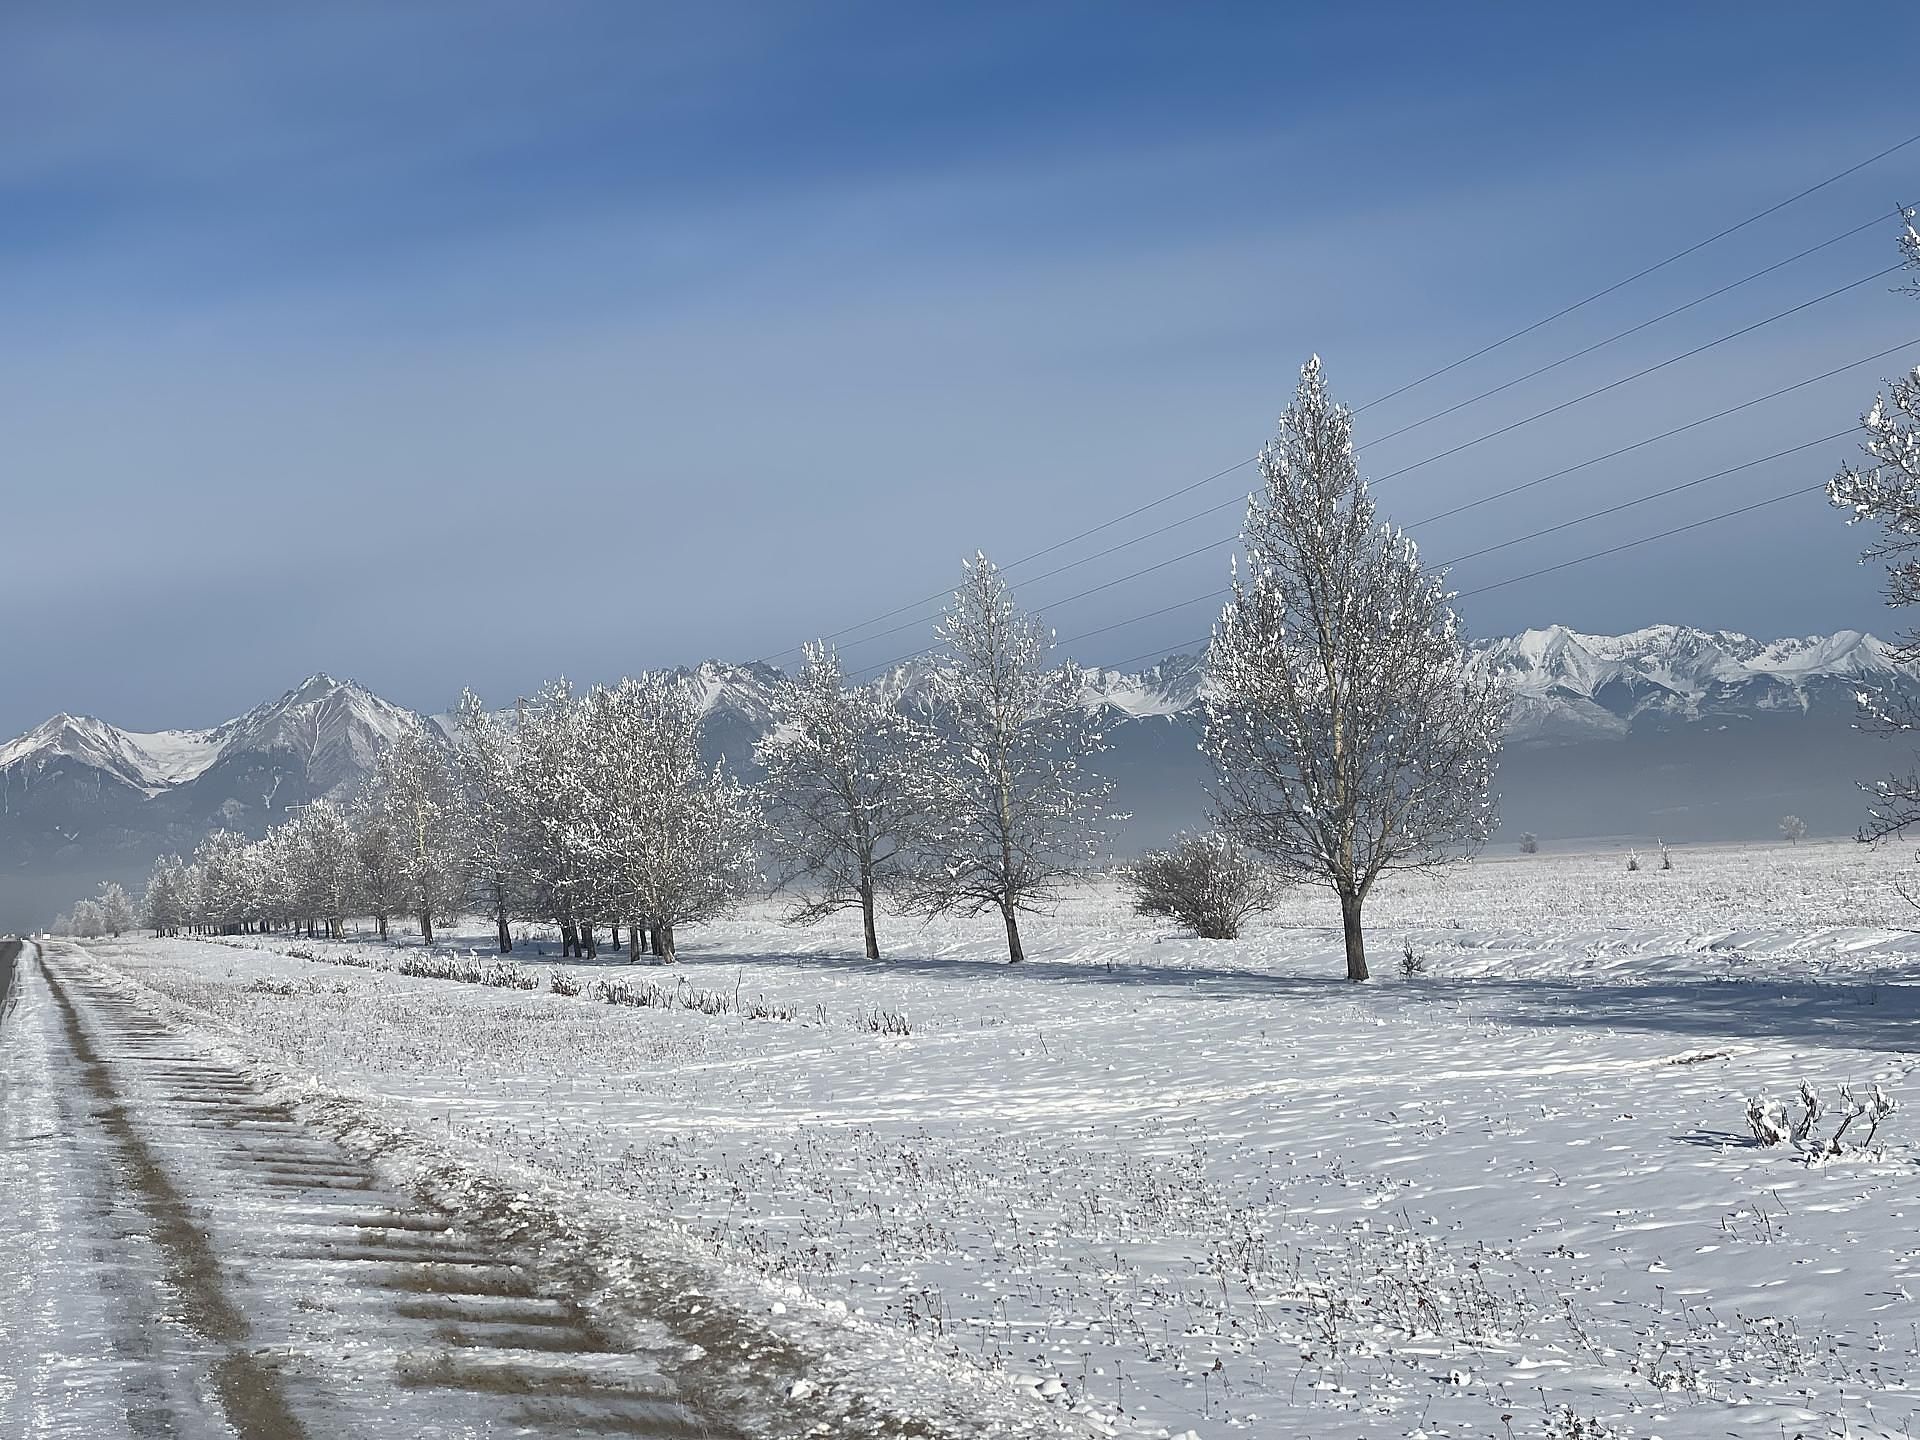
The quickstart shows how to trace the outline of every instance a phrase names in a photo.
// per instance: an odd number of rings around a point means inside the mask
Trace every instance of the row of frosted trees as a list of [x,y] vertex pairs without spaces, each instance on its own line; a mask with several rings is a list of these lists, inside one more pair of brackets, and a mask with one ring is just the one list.
[[[745,896],[764,873],[796,895],[797,922],[858,909],[868,956],[880,955],[876,914],[882,896],[911,913],[997,913],[1012,961],[1024,958],[1019,917],[1044,908],[1101,853],[1109,787],[1087,764],[1104,739],[1080,669],[1052,661],[1052,634],[1017,607],[1000,571],[976,555],[937,632],[937,656],[907,702],[900,679],[850,686],[830,648],[810,647],[801,671],[778,688],[753,788],[701,756],[699,701],[684,678],[655,673],[578,693],[560,681],[505,713],[463,696],[447,736],[411,732],[382,753],[367,791],[348,807],[315,803],[257,842],[216,833],[188,861],[162,860],[147,891],[149,920],[160,931],[295,925],[337,932],[345,915],[412,916],[430,941],[435,921],[460,911],[488,913],[507,952],[516,918],[557,924],[568,954],[597,954],[601,931],[671,959],[676,928],[711,919]],[[1361,908],[1381,874],[1470,854],[1493,826],[1490,779],[1507,702],[1499,683],[1472,664],[1442,577],[1426,572],[1410,539],[1379,520],[1355,462],[1350,413],[1331,398],[1316,358],[1260,460],[1264,487],[1250,499],[1239,567],[1208,654],[1202,747],[1215,767],[1214,811],[1229,864],[1250,856],[1274,881],[1316,881],[1339,901],[1349,977],[1367,978]]]
[[60,915],[54,925],[54,933],[85,938],[117,936],[133,928],[137,918],[134,904],[123,887],[115,882],[105,882],[95,897],[80,900],[68,911]]
[[471,694],[462,699],[449,737],[419,727],[382,750],[366,787],[348,804],[314,801],[255,841],[225,830],[209,836],[187,861],[165,856],[153,870],[146,893],[147,921],[159,934],[289,929],[337,937],[349,916],[370,916],[383,938],[393,917],[409,917],[429,944],[437,922],[477,909],[493,916],[503,952],[512,946],[511,921],[529,917],[559,923],[568,953],[596,953],[599,924],[628,925],[636,955],[644,933],[657,953],[672,957],[674,926],[706,918],[738,896],[753,872],[755,817],[747,790],[699,756],[697,710],[684,682],[657,674],[576,695],[557,682],[509,718],[491,714]]
[[516,919],[555,924],[567,955],[597,956],[602,938],[672,960],[678,928],[713,919],[759,887],[764,875],[795,891],[797,922],[860,909],[868,956],[879,957],[877,910],[884,895],[927,912],[996,910],[1003,918],[1012,958],[1022,958],[1017,916],[1052,901],[1057,883],[1095,858],[1106,786],[1081,764],[1101,743],[1076,667],[1049,667],[1050,636],[1017,609],[1003,577],[977,556],[940,630],[945,651],[928,676],[928,703],[916,711],[880,686],[849,686],[832,651],[810,648],[804,668],[775,691],[772,723],[757,752],[764,779],[752,788],[702,754],[700,701],[686,677],[655,673],[580,692],[557,680],[505,713],[465,694],[445,735],[412,731],[384,750],[363,793],[347,805],[315,801],[255,841],[224,830],[207,838],[190,859],[162,858],[146,889],[147,922],[160,934],[288,929],[337,936],[347,916],[370,915],[384,937],[390,917],[408,916],[431,943],[435,923],[457,913],[486,913],[503,953],[511,950]]

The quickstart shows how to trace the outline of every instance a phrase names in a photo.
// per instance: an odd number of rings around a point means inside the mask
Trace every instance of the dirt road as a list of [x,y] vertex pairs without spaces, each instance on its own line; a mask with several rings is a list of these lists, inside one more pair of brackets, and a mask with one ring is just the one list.
[[0,1413],[0,1435],[31,1437],[308,1440],[378,1437],[578,1436],[719,1437],[736,1434],[674,1382],[683,1348],[663,1332],[658,1347],[635,1353],[603,1338],[565,1300],[542,1295],[512,1257],[411,1196],[384,1189],[368,1165],[262,1098],[241,1073],[196,1053],[160,1022],[60,954],[15,946],[13,1007],[0,1031],[0,1206]]

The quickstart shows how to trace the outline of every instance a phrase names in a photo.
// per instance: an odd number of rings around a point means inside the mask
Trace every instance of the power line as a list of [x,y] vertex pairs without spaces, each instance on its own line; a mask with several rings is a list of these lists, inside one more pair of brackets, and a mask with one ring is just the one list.
[[1357,408],[1357,415],[1498,349],[1662,269],[1793,204],[1822,189],[1920,141],[1917,133],[1673,254],[1596,291],[1527,326],[1425,374]]
[[[1415,526],[1433,523],[1469,511],[1487,503],[1519,493],[1642,448],[1673,436],[1765,403],[1787,394],[1884,358],[1914,345],[1920,345],[1920,336],[1916,338],[1832,368],[1740,403],[1577,463],[1448,509],[1415,522]],[[1066,604],[1162,569],[1205,552],[1231,543],[1238,538],[1237,534],[1223,537],[1169,559],[1140,568],[1090,589],[1048,603],[1050,608]],[[1209,592],[1208,595],[1162,607],[1138,616],[1069,637],[1059,643],[1066,644],[1089,638],[1208,599],[1214,598],[1226,592]],[[880,673],[930,652],[937,647],[930,644],[889,661],[864,667],[852,672],[856,675]],[[1230,502],[1194,514],[1152,533],[1156,535],[1187,521],[1204,517],[1230,505],[1244,504],[1242,497],[1235,497]],[[911,629],[923,622],[916,620],[876,635],[852,643],[860,644]],[[1047,573],[1051,575],[1072,569],[1079,561]],[[1124,544],[1099,553],[1103,555],[1125,548]],[[1704,479],[1714,479],[1732,471],[1723,471]],[[1677,488],[1687,488],[1702,481],[1694,481]],[[1843,438],[1847,432],[1840,432],[1838,436],[1826,438]],[[1621,508],[1642,502],[1634,501]],[[1035,579],[1048,578],[1044,575]]]
[[[1063,598],[1050,602],[1050,608],[1056,608],[1085,598],[1221,547],[1238,537],[1230,537],[1224,540],[1213,540],[1192,549]],[[938,641],[886,662],[861,668],[853,673],[858,676],[889,671],[898,665],[927,654],[938,648]]]
[[[1228,500],[1202,510],[1194,512],[1160,527],[1035,576],[1027,577],[1023,584],[1037,584],[1167,533],[1200,519],[1207,518],[1223,510],[1244,506],[1247,498],[1243,495],[1235,495]],[[903,623],[848,642],[849,647],[869,644],[922,626],[932,616],[917,612],[916,617]],[[943,602],[951,597],[952,591],[950,587],[925,601],[904,608],[922,612],[928,603]],[[1132,572],[1136,575],[1147,573],[1154,569],[1162,568],[1169,561],[1149,567],[1145,570]],[[1062,600],[1050,603],[1057,604],[1068,603]],[[1180,555],[1176,560],[1189,557]],[[1080,598],[1076,596],[1067,599]]]
[[1852,290],[1905,268],[1903,261],[1865,276],[1697,346],[1503,426],[1401,467],[1375,479],[1374,484],[1380,484],[1504,435],[1693,357]]
[[[1500,348],[1664,268],[1797,202],[1867,167],[1920,141],[1919,132],[1802,189],[1794,194],[1706,237],[1665,258],[1572,303],[1527,326],[1423,375],[1357,408],[1353,413],[1359,414]],[[1002,567],[1004,573],[1097,534],[1200,488],[1258,460],[1256,455],[1235,462],[1231,465],[1152,500],[1125,513],[1024,556]],[[869,626],[943,600],[948,592],[943,590],[830,633],[822,638],[829,641],[838,639]],[[1690,304],[1697,304],[1777,268],[1825,246],[1849,237],[1874,223],[1870,221],[1855,229],[1771,267],[1720,289]],[[789,646],[762,657],[756,664],[762,664],[797,650],[799,646]],[[1644,328],[1679,311],[1671,311],[1636,328]],[[1590,353],[1594,346],[1578,354]]]
[[1368,443],[1377,446],[1581,358],[1712,300],[1882,223],[1885,215],[1877,213],[1872,219],[1779,261],[1577,350],[1375,438]]
[[[1372,483],[1376,485],[1387,482],[1409,473],[1437,460],[1446,458],[1489,440],[1511,433],[1527,425],[1565,410],[1711,350],[1732,340],[1737,339],[1878,279],[1888,276],[1904,268],[1904,261],[1884,268],[1785,309],[1645,367],[1498,428],[1481,434],[1445,450],[1410,463],[1375,479]],[[1057,550],[1144,512],[1192,491],[1256,460],[1256,456],[1219,471],[1204,479],[1190,484],[1133,510],[1126,515],[1090,528],[1075,536],[1051,545],[1024,557],[1003,568],[1003,572]],[[854,626],[848,627],[825,638],[834,639],[883,619],[910,612],[916,612],[916,618],[885,630],[850,641],[848,645],[862,645],[898,634],[913,628],[925,619],[917,613],[944,600],[951,591],[943,590]],[[1227,503],[1239,503],[1237,498],[1232,502],[1226,502],[1190,516],[1118,546],[1112,547],[1096,556],[1085,557],[1037,578],[1042,579],[1075,568],[1081,564],[1125,548],[1132,543],[1154,537],[1191,520],[1227,508]],[[1168,562],[1161,562],[1121,577],[1118,583],[1165,567]],[[1377,440],[1356,447],[1356,454],[1382,442]],[[1708,422],[1704,419],[1675,429],[1670,434]],[[887,668],[883,666],[867,666],[858,673]],[[1814,377],[1798,384],[1807,384],[1824,377]],[[932,647],[901,658],[910,659]],[[1055,606],[1069,602],[1063,600],[1052,602]],[[783,649],[772,654],[779,655],[789,653]],[[1785,393],[1798,385],[1776,393]],[[1188,555],[1175,558],[1190,558],[1191,551]],[[1068,600],[1082,598],[1076,595]],[[1102,586],[1095,589],[1111,588]],[[1730,410],[1722,413],[1734,413]],[[1654,443],[1650,440],[1642,443]]]
[[[1019,558],[999,568],[1005,573],[1104,531],[1190,493],[1256,461],[1257,455],[1243,459],[1115,517]],[[933,594],[821,637],[824,641],[831,641],[872,624],[946,600],[952,592],[949,586]],[[796,650],[799,646],[790,646],[774,652],[753,663],[761,664]],[[857,644],[882,637],[875,635],[851,643]]]
[[1747,505],[1564,561],[1524,574],[1458,593],[1455,598],[1462,599],[1486,593],[1661,540],[1754,512],[1784,501],[1826,490],[1826,481],[1801,487]]
[[[1451,413],[1543,373],[1571,360],[1579,358],[1619,339],[1624,338],[1662,320],[1670,317],[1771,272],[1826,247],[1853,236],[1879,222],[1881,218],[1877,215],[1874,219],[1788,258],[1722,287],[1708,294],[1616,334],[1576,352],[1469,399],[1371,441],[1363,449],[1382,443],[1432,420]],[[1026,579],[1023,583],[1037,584],[1168,533],[1194,521],[1243,504],[1242,497],[1236,496],[1226,501],[1189,514],[1149,531]],[[1203,486],[1259,458],[1252,457],[1248,460],[1184,487],[1145,506],[1138,507],[1124,515],[1096,526],[1016,560],[1002,570],[1010,570],[1068,546],[1102,531]],[[949,592],[941,591],[925,598],[829,635],[826,640],[837,639],[855,630],[899,614],[915,611],[915,617],[901,624],[851,640],[850,645],[866,645],[913,629],[923,623],[922,611],[928,606],[945,600]],[[1667,432],[1663,435],[1638,443],[1647,444],[1691,427],[1682,426]],[[1796,387],[1788,387],[1762,399],[1776,398]],[[1691,423],[1696,426],[1716,417],[1708,417]],[[1721,417],[1734,411],[1729,410],[1720,412]],[[1750,405],[1762,402],[1757,400],[1746,402]],[[775,654],[789,653],[783,650]],[[1616,455],[1625,451],[1615,451]],[[1598,461],[1584,462],[1590,464]]]
[[1439,565],[1442,569],[1490,554],[1682,492],[1730,475],[1819,446],[1847,438],[1856,431],[1850,427],[1779,451],[1766,456],[1687,481],[1571,519],[1559,522],[1518,537],[1450,558]]
[[1910,340],[1795,382],[1761,396],[1748,400],[1562,469],[1461,504],[1414,522],[1418,526],[1450,518],[1565,476],[1729,416],[1916,346],[1920,346],[1920,336]]
[[[1454,599],[1465,599],[1543,576],[1755,512],[1791,499],[1825,491],[1827,483],[1819,482],[1638,538],[1456,594]],[[1102,668],[1121,670],[1147,660],[1161,658],[1208,643],[1210,635],[1144,653]],[[1210,597],[1196,597],[1190,604]]]
[[[1844,439],[1855,432],[1850,428],[1806,441],[1749,461],[1738,464],[1515,537],[1446,559],[1435,568],[1443,569],[1523,544],[1597,519],[1604,518],[1815,447]],[[1230,587],[1223,587],[1058,641],[1062,645],[1071,644],[1200,603],[1224,599],[1232,593]]]

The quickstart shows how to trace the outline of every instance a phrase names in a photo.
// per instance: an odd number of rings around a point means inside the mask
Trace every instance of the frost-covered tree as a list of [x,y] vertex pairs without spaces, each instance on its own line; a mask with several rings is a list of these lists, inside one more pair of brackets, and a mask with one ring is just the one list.
[[1181,835],[1170,848],[1147,853],[1127,867],[1124,875],[1133,892],[1135,914],[1172,918],[1205,939],[1233,940],[1247,917],[1272,908],[1282,893],[1276,876],[1235,841],[1224,835]]
[[360,900],[360,867],[351,820],[338,806],[324,799],[311,803],[279,830],[281,857],[289,872],[286,888],[287,916],[305,918],[309,936],[320,926],[329,938],[339,938],[345,916],[354,911]]
[[157,937],[177,935],[182,927],[189,922],[190,885],[185,864],[177,855],[166,855],[157,860],[150,874],[143,896],[142,908],[144,921]]
[[418,728],[403,732],[378,757],[371,787],[372,798],[395,841],[406,892],[406,909],[417,918],[423,943],[432,944],[434,920],[451,914],[463,895],[457,792],[446,747]]
[[999,912],[1004,921],[1010,963],[1025,959],[1017,917],[1055,903],[1060,883],[1092,863],[1103,845],[1104,806],[1112,785],[1090,773],[1084,761],[1103,747],[1104,733],[1094,713],[1079,703],[1084,677],[1075,664],[1049,669],[1054,636],[1036,618],[1019,610],[1000,571],[983,555],[974,556],[936,634],[942,648],[929,680],[930,707],[937,738],[916,770],[916,805],[928,821],[917,837],[914,869],[906,890],[909,905],[929,914]]
[[257,857],[249,853],[250,845],[243,835],[229,830],[216,830],[203,839],[194,852],[193,872],[196,882],[193,903],[194,920],[205,932],[236,933],[249,928],[259,914],[260,876]]
[[[1878,396],[1863,418],[1865,466],[1845,465],[1828,484],[1831,503],[1849,512],[1848,524],[1876,521],[1881,528],[1880,538],[1864,552],[1863,560],[1887,565],[1886,602],[1891,609],[1920,604],[1920,367],[1892,383],[1888,393]],[[1869,819],[1861,831],[1862,840],[1879,840],[1900,833],[1920,819],[1920,767],[1865,786],[1869,794]],[[1862,693],[1859,697],[1868,725],[1889,735],[1920,731],[1920,706],[1909,700],[1891,700]],[[1920,272],[1920,231],[1914,227],[1915,212],[1907,211],[1901,243],[1908,268]],[[1895,658],[1906,664],[1920,663],[1920,631],[1902,636]],[[1906,286],[1907,293],[1920,295],[1920,280]]]
[[586,789],[585,828],[593,859],[593,893],[600,913],[647,921],[657,928],[661,957],[674,961],[676,927],[709,920],[735,906],[753,877],[757,818],[751,793],[730,776],[723,762],[708,766],[700,751],[700,712],[687,682],[677,677],[652,673],[589,692],[583,708]]
[[1805,821],[1797,815],[1790,814],[1782,817],[1779,823],[1780,834],[1790,843],[1796,844],[1807,835],[1807,826]]
[[75,904],[71,913],[69,933],[78,938],[97,938],[106,933],[106,921],[100,904],[96,900],[84,899]]
[[362,905],[375,921],[378,937],[385,940],[391,917],[405,909],[408,897],[406,861],[394,828],[383,808],[369,795],[356,804],[352,813],[353,845],[357,871],[357,884]]
[[510,923],[517,899],[517,858],[524,831],[516,731],[488,708],[470,691],[465,691],[453,714],[458,742],[454,750],[454,768],[462,793],[460,844],[477,893],[495,920],[497,946],[502,955],[513,950]]
[[1330,886],[1341,905],[1348,979],[1368,978],[1362,919],[1364,901],[1380,875],[1390,870],[1429,867],[1481,845],[1495,822],[1489,784],[1508,702],[1499,680],[1470,666],[1461,627],[1441,577],[1424,570],[1412,539],[1380,521],[1355,461],[1350,412],[1331,398],[1316,356],[1303,369],[1297,393],[1260,458],[1264,485],[1251,499],[1242,541],[1245,558],[1209,649],[1204,749],[1214,764],[1216,818],[1223,829],[1287,875]]
[[806,646],[803,669],[774,690],[772,724],[756,750],[764,775],[759,790],[768,815],[769,843],[781,868],[779,885],[803,882],[811,887],[789,917],[793,923],[812,924],[843,910],[858,908],[862,914],[866,957],[880,959],[875,913],[877,897],[901,876],[920,811],[911,780],[917,757],[925,754],[931,736],[876,685],[853,687],[846,683],[837,654],[825,645]]
[[603,867],[590,824],[596,784],[588,759],[592,749],[585,706],[563,678],[544,685],[516,717],[512,804],[515,812],[515,864],[531,911],[555,922],[561,931],[564,955],[586,954],[592,919],[605,897],[598,892]]
[[102,923],[107,934],[117,937],[133,927],[136,918],[133,904],[122,886],[116,882],[107,882],[102,885],[96,902],[100,910]]

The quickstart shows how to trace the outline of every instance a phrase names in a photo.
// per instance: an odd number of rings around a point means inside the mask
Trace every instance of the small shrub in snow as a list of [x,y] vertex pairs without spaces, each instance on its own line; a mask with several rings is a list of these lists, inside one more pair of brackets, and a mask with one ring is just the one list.
[[1537,836],[1532,832],[1526,832],[1521,835],[1517,846],[1522,854],[1536,854],[1540,848]]
[[1780,834],[1790,843],[1797,844],[1807,833],[1807,826],[1805,821],[1797,815],[1790,814],[1782,817],[1779,823]]
[[1674,868],[1671,851],[1664,841],[1659,841],[1659,845],[1661,861],[1660,869],[1665,870],[1670,870]]
[[1403,941],[1403,950],[1401,964],[1401,973],[1408,978],[1414,978],[1426,973],[1426,963],[1424,958],[1417,953],[1410,939]]
[[1822,1140],[1815,1130],[1827,1111],[1820,1096],[1810,1083],[1802,1080],[1798,1090],[1801,1114],[1793,1118],[1784,1104],[1761,1097],[1749,1098],[1745,1112],[1751,1133],[1760,1144],[1768,1146],[1787,1144],[1806,1153],[1810,1159],[1841,1154],[1844,1136],[1857,1120],[1866,1120],[1868,1127],[1866,1135],[1856,1148],[1863,1150],[1871,1149],[1881,1123],[1897,1109],[1897,1104],[1877,1083],[1865,1094],[1843,1084],[1838,1090],[1837,1109],[1838,1123],[1832,1135]]
[[1636,850],[1628,850],[1626,858],[1626,869],[1630,872],[1637,872],[1640,868],[1640,858]]
[[857,1013],[853,1023],[856,1030],[874,1034],[905,1037],[912,1034],[909,1018],[902,1012],[874,1008]]
[[538,975],[517,964],[503,962],[485,965],[480,983],[491,987],[530,990],[539,988],[540,980]]
[[416,953],[405,957],[397,967],[398,973],[408,976],[481,985],[485,987],[528,990],[540,987],[539,977],[524,967],[510,962],[482,962],[475,956],[453,957]]
[[291,981],[267,978],[257,978],[247,982],[243,989],[243,993],[269,995],[277,997],[292,997],[298,989]]
[[597,982],[593,992],[597,998],[609,1005],[636,1008],[671,1008],[673,992],[669,988],[649,980],[612,979]]
[[569,997],[578,997],[583,989],[581,982],[573,975],[564,971],[556,970],[549,973],[549,990],[554,994]]
[[797,1014],[795,1007],[767,1001],[763,998],[744,1000],[735,992],[696,989],[683,980],[679,986],[671,988],[649,980],[612,979],[598,982],[590,994],[609,1005],[637,1008],[687,1009],[711,1016],[735,1015],[743,1019],[793,1021]]
[[1544,1440],[1617,1440],[1617,1433],[1596,1419],[1582,1417],[1570,1407],[1562,1406],[1549,1415],[1543,1431]]
[[1147,853],[1125,870],[1132,889],[1134,914],[1171,918],[1206,939],[1227,940],[1236,939],[1242,922],[1250,915],[1273,907],[1281,890],[1273,874],[1236,843],[1222,835],[1181,836],[1170,849]]

